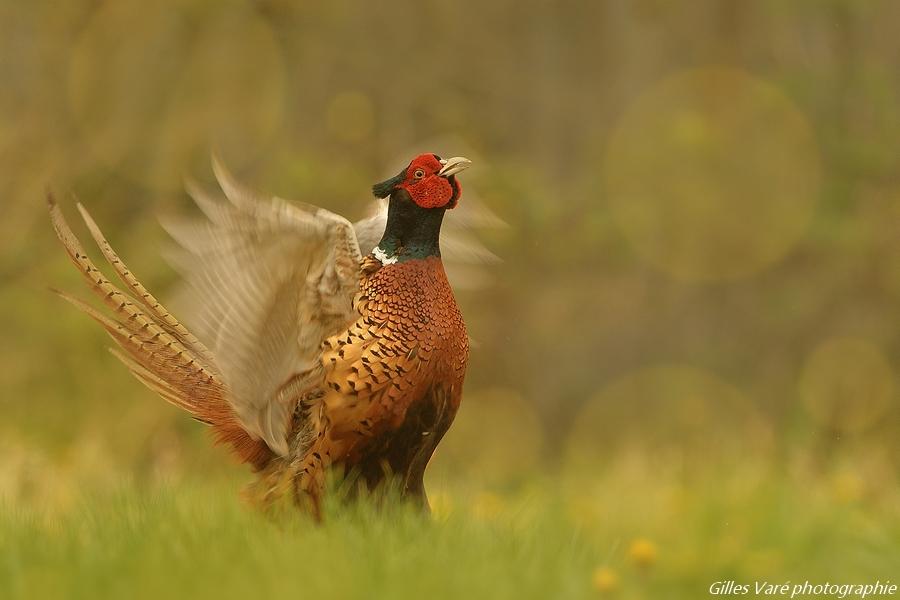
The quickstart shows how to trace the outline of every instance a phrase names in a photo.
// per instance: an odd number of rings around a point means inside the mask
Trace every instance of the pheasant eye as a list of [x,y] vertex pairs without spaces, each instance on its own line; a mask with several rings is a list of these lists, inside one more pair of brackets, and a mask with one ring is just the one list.
[[414,173],[414,177],[417,179],[421,179],[424,175],[424,171],[421,169],[417,169]]

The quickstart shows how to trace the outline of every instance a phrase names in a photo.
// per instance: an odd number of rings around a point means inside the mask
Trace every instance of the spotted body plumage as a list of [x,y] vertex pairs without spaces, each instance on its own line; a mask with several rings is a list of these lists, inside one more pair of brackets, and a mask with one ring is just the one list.
[[358,316],[346,331],[325,340],[322,358],[324,389],[314,420],[318,435],[307,450],[302,448],[292,466],[298,470],[295,493],[308,496],[317,504],[327,468],[336,465],[363,476],[371,488],[378,485],[388,473],[400,476],[402,491],[425,501],[422,479],[428,459],[455,416],[460,400],[468,354],[468,339],[463,320],[439,257],[384,265],[371,255],[364,260],[360,292],[355,303]]

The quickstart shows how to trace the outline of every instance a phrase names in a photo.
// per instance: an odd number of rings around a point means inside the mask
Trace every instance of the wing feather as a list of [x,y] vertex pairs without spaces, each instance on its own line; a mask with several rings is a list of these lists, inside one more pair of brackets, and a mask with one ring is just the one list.
[[358,287],[360,252],[352,226],[346,219],[323,209],[264,196],[242,185],[215,156],[212,167],[226,200],[217,200],[191,181],[186,187],[206,218],[200,221],[168,220],[163,225],[181,248],[172,261],[182,271],[187,285],[181,299],[187,311],[185,320],[216,359],[239,419],[251,434],[261,437],[277,454],[287,454],[290,419],[300,392],[317,381],[321,341],[352,321],[352,299]]

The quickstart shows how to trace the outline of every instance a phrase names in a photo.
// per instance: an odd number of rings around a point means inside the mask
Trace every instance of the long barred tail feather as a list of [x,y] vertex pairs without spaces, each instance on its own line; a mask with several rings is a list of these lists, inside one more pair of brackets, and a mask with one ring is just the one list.
[[53,226],[68,255],[85,278],[92,291],[103,301],[112,316],[107,316],[86,303],[61,292],[57,293],[98,322],[118,345],[113,354],[126,365],[136,378],[167,401],[185,410],[194,418],[212,426],[217,442],[231,446],[240,459],[258,469],[263,468],[274,455],[263,440],[253,438],[242,426],[228,398],[228,392],[211,352],[153,297],[119,258],[83,206],[78,207],[86,224],[103,255],[130,292],[126,293],[111,282],[93,263],[68,225],[52,197],[48,194],[49,211]]
[[213,370],[217,371],[214,358],[209,350],[159,303],[156,299],[140,282],[131,272],[114,251],[95,222],[85,208],[79,203],[77,207],[91,234],[107,261],[113,268],[120,279],[134,295],[135,299],[143,305],[158,324],[181,343],[199,355]]

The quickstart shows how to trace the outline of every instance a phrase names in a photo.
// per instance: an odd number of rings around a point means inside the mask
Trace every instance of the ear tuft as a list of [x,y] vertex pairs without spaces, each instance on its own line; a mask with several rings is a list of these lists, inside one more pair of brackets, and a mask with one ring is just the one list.
[[406,173],[405,170],[396,176],[385,181],[376,184],[372,186],[372,191],[374,196],[381,199],[389,197],[395,188],[404,181]]

